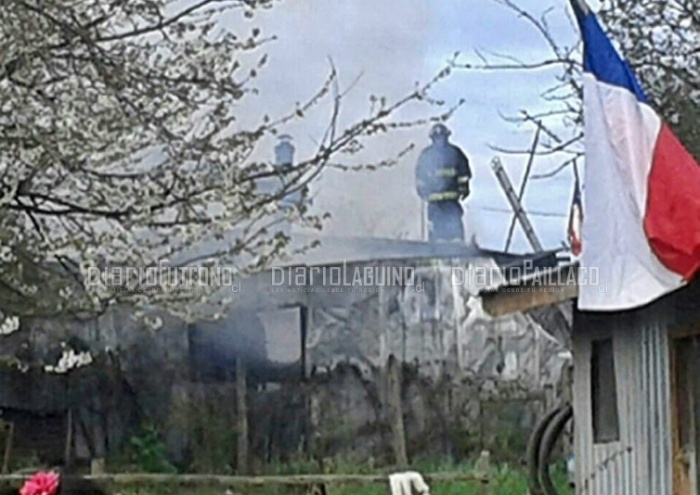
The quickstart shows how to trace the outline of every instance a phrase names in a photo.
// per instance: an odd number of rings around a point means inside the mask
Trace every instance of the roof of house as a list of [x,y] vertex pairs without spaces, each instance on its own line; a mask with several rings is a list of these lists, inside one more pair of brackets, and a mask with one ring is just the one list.
[[[499,266],[524,263],[534,266],[553,266],[557,264],[556,256],[559,251],[555,250],[535,254],[529,253],[524,254],[506,253],[481,248],[475,243],[431,242],[382,238],[338,237],[322,237],[303,234],[294,234],[286,250],[288,254],[275,261],[274,265],[279,267],[302,266],[321,266],[342,263],[361,263],[381,260],[386,261],[406,259],[464,259],[486,257],[494,259]],[[235,241],[237,235],[233,232],[219,241],[206,241],[198,244],[174,261],[178,264],[185,263],[189,260],[203,259],[212,254],[223,251]]]
[[482,255],[483,251],[478,246],[459,243],[433,243],[418,241],[380,238],[334,237],[325,237],[295,236],[290,246],[292,251],[296,251],[317,241],[318,245],[305,252],[301,252],[285,257],[276,264],[282,266],[308,265],[313,266],[334,264],[340,261],[351,263],[357,263],[381,260],[391,260],[425,258],[468,258]]

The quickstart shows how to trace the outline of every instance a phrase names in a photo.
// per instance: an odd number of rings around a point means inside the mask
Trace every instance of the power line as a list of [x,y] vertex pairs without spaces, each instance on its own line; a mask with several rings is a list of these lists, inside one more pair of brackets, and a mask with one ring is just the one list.
[[[512,215],[513,211],[507,208],[502,208],[482,206],[471,206],[467,205],[466,207],[467,209],[476,210],[487,211],[507,214]],[[551,212],[537,211],[526,211],[525,213],[528,215],[544,217],[563,218],[567,218],[569,214],[564,214]]]
[[532,175],[531,178],[533,180],[538,180],[551,178],[557,175],[567,167],[573,164],[575,177],[578,179],[577,161],[578,157],[575,157],[565,162],[557,167],[553,170],[540,174]]

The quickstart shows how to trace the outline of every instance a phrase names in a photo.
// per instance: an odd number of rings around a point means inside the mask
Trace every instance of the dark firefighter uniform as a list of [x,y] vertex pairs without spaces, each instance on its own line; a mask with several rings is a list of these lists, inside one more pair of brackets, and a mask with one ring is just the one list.
[[432,242],[436,240],[449,241],[464,241],[464,230],[462,221],[463,211],[460,201],[469,195],[469,182],[472,176],[468,159],[460,149],[449,142],[450,131],[443,124],[437,124],[431,129],[430,138],[434,142],[421,153],[416,168],[416,186],[419,197],[428,203],[429,238]]

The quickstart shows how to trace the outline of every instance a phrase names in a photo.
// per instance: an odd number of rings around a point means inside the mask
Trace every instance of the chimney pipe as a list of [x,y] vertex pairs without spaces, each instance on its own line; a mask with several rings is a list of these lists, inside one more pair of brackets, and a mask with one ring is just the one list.
[[276,158],[276,167],[284,167],[293,165],[294,159],[295,147],[291,144],[292,138],[291,136],[286,134],[279,136],[279,142],[274,149]]

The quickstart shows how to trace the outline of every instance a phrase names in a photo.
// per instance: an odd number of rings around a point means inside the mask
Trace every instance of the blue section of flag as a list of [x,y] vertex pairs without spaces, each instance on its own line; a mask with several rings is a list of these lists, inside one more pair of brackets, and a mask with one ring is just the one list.
[[610,40],[603,30],[596,16],[591,11],[587,14],[581,11],[573,2],[576,15],[584,43],[584,71],[590,73],[599,81],[627,89],[634,94],[639,102],[648,104],[649,100],[642,88],[628,63],[620,56]]

